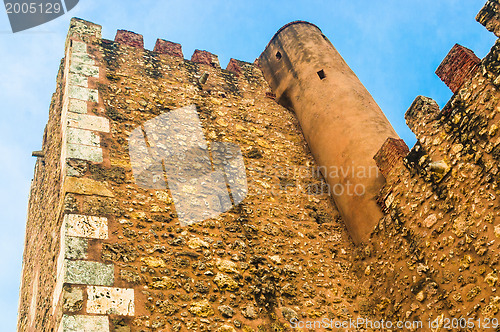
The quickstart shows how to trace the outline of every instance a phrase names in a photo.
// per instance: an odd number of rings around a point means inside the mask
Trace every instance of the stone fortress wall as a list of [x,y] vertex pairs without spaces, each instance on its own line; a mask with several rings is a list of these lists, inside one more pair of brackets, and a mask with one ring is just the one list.
[[[500,48],[498,42],[482,61],[469,50],[456,44],[436,72],[455,94],[442,111],[432,99],[418,96],[404,116],[419,142],[410,150],[398,137],[390,135],[372,157],[384,179],[374,197],[381,218],[374,221],[373,231],[364,231],[360,241],[352,231],[355,221],[347,230],[345,216],[324,189],[328,183],[318,171],[316,141],[306,132],[292,94],[285,98],[273,83],[262,60],[251,63],[231,59],[226,69],[221,69],[216,55],[197,49],[189,61],[183,58],[182,46],[159,38],[153,51],[144,49],[142,35],[119,29],[114,42],[101,38],[101,26],[78,19],[72,19],[49,113],[42,150],[37,159],[29,203],[18,321],[18,331],[288,331],[293,318],[300,321],[367,319],[446,322],[446,318],[473,318],[477,324],[462,331],[481,331],[476,322],[499,316],[500,298],[497,294],[500,231],[498,195],[500,147],[498,91]],[[185,226],[176,209],[171,188],[138,186],[130,156],[130,134],[141,127],[149,150],[156,144],[145,125],[161,115],[192,105],[196,107],[214,170],[217,141],[238,146],[245,165],[247,190],[243,201],[215,217]],[[500,37],[499,2],[489,0],[476,19]],[[318,84],[328,83],[333,75],[327,68],[311,67]],[[194,196],[200,192],[187,185],[182,188]],[[300,89],[308,89],[307,83],[298,75]],[[302,37],[304,23],[293,24]]]

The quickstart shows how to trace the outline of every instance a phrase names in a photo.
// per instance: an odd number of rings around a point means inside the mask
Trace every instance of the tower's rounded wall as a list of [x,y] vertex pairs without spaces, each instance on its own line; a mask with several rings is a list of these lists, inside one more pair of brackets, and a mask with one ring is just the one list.
[[378,170],[373,157],[388,137],[398,138],[398,136],[385,116],[370,94],[331,43],[317,26],[306,22],[293,22],[279,29],[259,58],[259,64],[279,103],[295,112],[305,137],[326,181],[351,235],[356,242],[366,239],[382,214],[376,202],[376,197],[385,180]]

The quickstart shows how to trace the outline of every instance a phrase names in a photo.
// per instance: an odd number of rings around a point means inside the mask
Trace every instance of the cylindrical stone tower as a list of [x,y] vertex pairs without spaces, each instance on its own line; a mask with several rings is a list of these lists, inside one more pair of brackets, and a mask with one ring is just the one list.
[[312,153],[320,167],[353,240],[358,243],[367,239],[382,214],[376,202],[376,197],[385,181],[373,160],[374,156],[388,137],[397,138],[398,136],[385,116],[370,94],[324,34],[313,24],[302,21],[296,21],[283,26],[273,37],[259,59],[259,64],[279,103],[295,112]]

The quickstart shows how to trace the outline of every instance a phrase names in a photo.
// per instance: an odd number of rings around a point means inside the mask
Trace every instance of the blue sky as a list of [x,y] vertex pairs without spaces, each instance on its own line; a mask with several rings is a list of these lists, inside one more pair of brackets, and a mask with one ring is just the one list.
[[195,49],[204,49],[217,54],[224,69],[231,57],[251,62],[257,58],[275,32],[283,25],[294,20],[305,20],[316,24],[322,29],[376,100],[399,134],[411,148],[415,139],[404,123],[404,113],[418,94],[434,98],[442,108],[452,93],[433,72],[455,42],[470,48],[481,58],[489,51],[495,40],[494,36],[474,20],[475,16],[487,0],[396,0],[372,1],[352,0],[226,1],[197,0],[177,1],[134,1],[130,0],[110,1],[80,0],[80,4],[69,13],[51,22],[25,32],[12,34],[5,11],[0,11],[0,96],[1,100],[0,145],[0,228],[0,325],[4,331],[15,331],[28,192],[35,159],[31,157],[31,151],[40,149],[44,127],[47,121],[49,104],[56,85],[55,80],[59,64],[64,52],[64,41],[70,18],[76,16],[103,25],[103,38],[113,39],[117,29],[127,29],[143,34],[146,48],[152,49],[157,37],[181,43],[186,59],[190,57]]

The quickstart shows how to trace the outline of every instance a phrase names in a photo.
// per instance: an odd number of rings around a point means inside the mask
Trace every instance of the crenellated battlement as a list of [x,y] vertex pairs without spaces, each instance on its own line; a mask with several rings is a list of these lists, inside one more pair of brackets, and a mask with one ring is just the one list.
[[[144,49],[143,35],[127,30],[118,30],[115,37],[114,42],[141,49]],[[178,57],[184,57],[181,44],[161,39],[157,39],[152,52]],[[205,50],[200,50],[196,49],[189,60],[192,62],[209,66],[220,69],[220,64],[217,55]],[[251,63],[235,59],[231,59],[226,68],[226,70],[234,73],[238,76],[244,71],[248,71],[249,67],[255,65]],[[86,24],[90,27],[96,24],[93,23],[79,19],[75,22],[83,26]]]
[[456,93],[464,83],[466,81],[472,78],[472,77],[479,68],[480,59],[475,55],[473,51],[458,44],[455,44],[435,72],[440,79],[451,89],[453,93]]
[[476,17],[476,20],[484,26],[486,27],[486,29],[494,33],[498,37],[500,37],[500,2],[497,0],[488,0],[485,5],[481,10]]
[[166,54],[171,56],[175,56],[183,58],[182,47],[180,44],[169,41],[168,41],[161,39],[157,39],[153,52],[156,52],[162,54]]
[[143,36],[134,32],[126,30],[118,30],[115,37],[114,41],[131,47],[144,48]]

